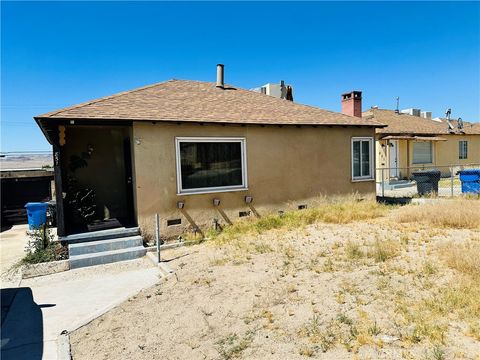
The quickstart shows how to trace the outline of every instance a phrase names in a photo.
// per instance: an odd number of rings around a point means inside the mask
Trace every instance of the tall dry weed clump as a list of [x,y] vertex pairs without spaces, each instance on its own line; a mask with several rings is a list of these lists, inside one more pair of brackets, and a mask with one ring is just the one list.
[[436,227],[449,228],[458,228],[475,229],[480,228],[480,199],[461,198],[459,199],[438,201],[438,202],[416,205],[409,205],[402,208],[396,212],[395,219],[400,222],[405,223],[417,222],[432,225]]

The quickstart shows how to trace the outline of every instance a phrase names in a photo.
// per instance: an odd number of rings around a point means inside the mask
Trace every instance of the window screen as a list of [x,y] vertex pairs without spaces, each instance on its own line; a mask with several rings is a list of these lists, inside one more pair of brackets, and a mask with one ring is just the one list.
[[459,141],[459,159],[467,159],[468,157],[468,141]]
[[431,163],[433,162],[432,151],[432,143],[431,141],[428,141],[424,142],[414,142],[413,145],[413,164],[418,164]]

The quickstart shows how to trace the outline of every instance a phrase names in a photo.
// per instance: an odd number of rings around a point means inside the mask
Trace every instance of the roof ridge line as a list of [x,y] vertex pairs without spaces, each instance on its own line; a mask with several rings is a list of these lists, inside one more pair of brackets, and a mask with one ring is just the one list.
[[50,112],[35,117],[38,118],[49,117],[57,115],[65,111],[76,109],[93,104],[95,104],[107,100],[129,94],[139,91],[154,87],[168,82],[177,81],[177,79],[171,79],[159,82],[151,84],[138,88],[110,95],[96,99],[88,101],[75,105],[74,105]]

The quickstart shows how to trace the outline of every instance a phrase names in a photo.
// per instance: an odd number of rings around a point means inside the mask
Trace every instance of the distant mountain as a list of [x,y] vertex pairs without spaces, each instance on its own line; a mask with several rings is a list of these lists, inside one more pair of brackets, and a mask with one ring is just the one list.
[[8,155],[0,158],[0,170],[15,169],[39,168],[46,167],[53,167],[53,158],[52,154],[22,154]]

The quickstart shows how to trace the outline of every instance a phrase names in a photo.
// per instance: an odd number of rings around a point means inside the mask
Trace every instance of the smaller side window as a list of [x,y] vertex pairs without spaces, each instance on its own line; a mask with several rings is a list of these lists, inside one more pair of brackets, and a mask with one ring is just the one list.
[[373,138],[352,138],[352,180],[364,180],[373,179]]
[[468,141],[461,140],[463,141],[459,141],[459,159],[467,159],[468,157]]

